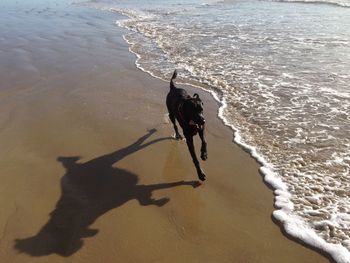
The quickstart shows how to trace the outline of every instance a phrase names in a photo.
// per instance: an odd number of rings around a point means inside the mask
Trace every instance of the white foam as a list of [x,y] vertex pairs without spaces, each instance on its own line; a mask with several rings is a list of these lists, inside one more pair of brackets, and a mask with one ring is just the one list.
[[299,217],[291,213],[293,210],[293,204],[291,201],[291,193],[288,192],[286,184],[282,182],[281,178],[273,171],[270,164],[266,161],[264,157],[258,154],[256,148],[243,142],[240,134],[234,125],[227,120],[224,115],[224,111],[227,106],[225,99],[222,99],[218,116],[223,120],[224,124],[230,127],[234,130],[234,141],[248,150],[251,154],[262,166],[260,170],[264,176],[264,180],[276,190],[274,191],[275,197],[275,205],[280,209],[273,211],[273,217],[283,224],[285,231],[290,235],[300,240],[313,247],[318,248],[330,254],[337,263],[350,263],[350,252],[343,246],[339,244],[334,244],[328,243],[320,237]]

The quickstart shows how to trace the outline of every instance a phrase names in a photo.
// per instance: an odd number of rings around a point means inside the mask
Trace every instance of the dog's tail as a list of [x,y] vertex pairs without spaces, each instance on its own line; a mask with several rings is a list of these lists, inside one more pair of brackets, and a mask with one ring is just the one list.
[[174,85],[173,81],[177,76],[177,71],[175,70],[172,76],[170,83],[170,87],[171,91],[173,89],[175,89],[175,85]]

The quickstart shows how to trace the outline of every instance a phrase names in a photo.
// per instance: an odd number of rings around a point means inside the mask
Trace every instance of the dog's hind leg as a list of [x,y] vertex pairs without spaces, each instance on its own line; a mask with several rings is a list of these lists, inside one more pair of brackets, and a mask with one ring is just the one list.
[[175,137],[177,140],[181,140],[182,138],[182,137],[179,132],[178,129],[177,125],[176,124],[176,120],[174,115],[169,113],[169,117],[170,119],[173,124],[173,125],[175,132]]
[[192,159],[197,171],[198,178],[202,181],[206,180],[205,179],[205,175],[201,168],[200,169],[200,165],[196,155],[193,141],[193,137],[191,136],[186,136],[186,142],[191,155]]

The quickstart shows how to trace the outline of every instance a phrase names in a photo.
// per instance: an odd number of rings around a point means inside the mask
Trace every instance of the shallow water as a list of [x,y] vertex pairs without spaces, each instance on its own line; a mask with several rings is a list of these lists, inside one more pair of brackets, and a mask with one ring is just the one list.
[[350,1],[343,1],[205,1],[137,1],[100,0],[82,3],[91,7],[123,13],[130,18],[118,21],[119,25],[130,30],[125,36],[132,52],[138,55],[137,65],[142,69],[159,78],[168,79],[173,70],[177,68],[183,81],[194,84],[205,84],[223,104],[218,115],[237,132],[235,140],[248,149],[263,165],[262,171],[266,179],[275,189],[276,199],[274,216],[283,223],[288,233],[331,254],[337,262],[350,262],[350,173],[350,142],[349,138],[350,128],[350,91],[348,85],[350,76]]

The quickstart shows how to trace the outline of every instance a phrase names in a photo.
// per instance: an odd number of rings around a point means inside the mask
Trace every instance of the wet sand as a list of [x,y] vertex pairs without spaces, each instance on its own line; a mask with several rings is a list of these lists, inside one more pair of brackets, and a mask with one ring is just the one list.
[[[168,90],[168,83],[157,80],[138,70],[134,64],[135,58],[122,38],[123,30],[114,25],[117,15],[53,1],[48,7],[38,1],[31,5],[2,4],[0,14],[0,147],[0,208],[0,262],[259,262],[266,263],[279,262],[330,262],[325,257],[285,237],[272,219],[273,192],[264,183],[258,171],[259,165],[245,152],[232,142],[232,131],[223,125],[217,117],[218,105],[208,93],[189,87],[190,93],[198,92],[204,101],[207,124],[208,160],[201,163],[207,175],[207,181],[200,186],[185,142],[172,140],[173,131],[168,119],[164,101]],[[199,150],[199,139],[195,142]]]

